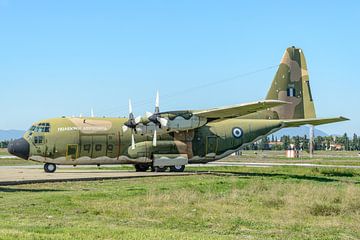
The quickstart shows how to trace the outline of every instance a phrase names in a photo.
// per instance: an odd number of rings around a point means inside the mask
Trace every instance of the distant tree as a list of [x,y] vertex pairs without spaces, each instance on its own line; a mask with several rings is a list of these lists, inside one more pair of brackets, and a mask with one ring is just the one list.
[[0,144],[0,148],[7,148],[8,147],[9,141],[1,141]]
[[358,150],[360,149],[359,146],[359,142],[357,134],[354,133],[353,138],[351,143],[352,147],[351,146],[352,150]]
[[284,150],[288,150],[290,146],[291,143],[290,138],[289,136],[285,135],[281,138],[281,140],[283,144],[283,148]]
[[306,135],[304,135],[302,144],[303,148],[303,150],[304,150],[308,151],[309,149],[309,140],[308,140]]
[[292,139],[294,139],[294,146],[296,150],[300,150],[300,137],[298,136],[296,136]]
[[350,141],[347,135],[347,134],[346,132],[343,136],[343,143],[346,151],[348,151],[350,148]]
[[258,149],[261,150],[267,150],[271,149],[269,147],[269,139],[270,138],[266,137],[262,139],[261,139],[258,144]]

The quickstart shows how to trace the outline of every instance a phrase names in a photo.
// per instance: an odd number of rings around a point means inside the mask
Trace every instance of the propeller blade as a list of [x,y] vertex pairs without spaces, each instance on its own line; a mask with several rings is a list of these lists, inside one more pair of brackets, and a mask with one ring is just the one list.
[[135,148],[135,141],[134,134],[133,132],[131,136],[132,138],[131,147],[133,151]]
[[156,96],[155,109],[155,113],[158,113],[159,111],[159,92],[158,90]]
[[94,117],[94,111],[92,107],[91,110],[91,117]]
[[131,99],[129,99],[129,114],[133,113],[132,112],[132,108]]
[[122,127],[123,132],[126,132],[128,129],[128,127],[124,125]]
[[150,112],[147,112],[146,111],[145,116],[148,118],[154,114]]
[[135,118],[135,123],[137,124],[141,122],[141,116],[139,116]]
[[154,132],[153,141],[153,146],[156,147],[157,143],[157,132],[155,128]]
[[161,126],[165,126],[163,127],[167,126],[168,120],[165,118],[159,118],[159,123],[160,121]]

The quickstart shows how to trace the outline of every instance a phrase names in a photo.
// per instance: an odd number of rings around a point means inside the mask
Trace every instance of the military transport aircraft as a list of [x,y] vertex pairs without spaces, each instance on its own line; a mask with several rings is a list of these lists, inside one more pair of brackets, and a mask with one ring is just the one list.
[[144,116],[135,118],[132,111],[131,103],[129,100],[129,118],[66,117],[43,120],[33,124],[23,137],[11,143],[8,148],[9,153],[25,159],[44,163],[44,172],[55,172],[57,165],[71,165],[134,164],[136,171],[164,171],[168,169],[174,172],[183,172],[186,164],[197,163],[205,163],[221,159],[258,140],[280,129],[288,127],[295,127],[308,124],[313,125],[318,125],[348,120],[344,117],[316,119],[314,104],[309,82],[307,67],[303,52],[300,48],[290,47],[285,51],[265,100],[243,104],[204,110],[190,110],[161,112],[159,108],[159,95],[156,96],[155,111]]

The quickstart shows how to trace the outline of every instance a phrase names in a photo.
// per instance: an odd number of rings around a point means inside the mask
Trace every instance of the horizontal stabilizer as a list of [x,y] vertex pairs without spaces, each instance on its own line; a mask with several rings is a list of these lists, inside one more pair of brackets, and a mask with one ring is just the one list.
[[289,104],[289,102],[277,100],[264,100],[262,101],[261,101],[250,103],[236,105],[224,107],[216,108],[205,110],[196,111],[192,114],[202,117],[214,119],[223,118],[227,118],[238,117],[264,110],[266,110],[270,108],[282,105]]
[[329,118],[311,119],[300,119],[288,120],[284,120],[284,123],[285,127],[296,127],[304,125],[312,125],[317,126],[315,125],[320,125],[338,122],[350,120],[347,118],[343,117],[339,116],[341,117],[333,118]]

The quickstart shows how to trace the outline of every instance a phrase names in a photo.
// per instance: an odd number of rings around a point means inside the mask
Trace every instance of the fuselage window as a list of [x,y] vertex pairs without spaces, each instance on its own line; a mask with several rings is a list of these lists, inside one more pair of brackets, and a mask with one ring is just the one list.
[[100,144],[96,144],[95,147],[96,152],[97,151],[101,151],[102,147],[102,145]]
[[84,147],[84,151],[85,151],[89,152],[91,148],[91,145],[89,144],[85,144]]
[[50,124],[48,123],[40,123],[36,126],[32,126],[30,129],[30,131],[39,132],[50,132]]
[[113,151],[113,145],[111,144],[109,144],[107,148],[108,148],[108,151]]
[[34,143],[37,144],[42,144],[43,142],[43,136],[35,136],[34,139]]

